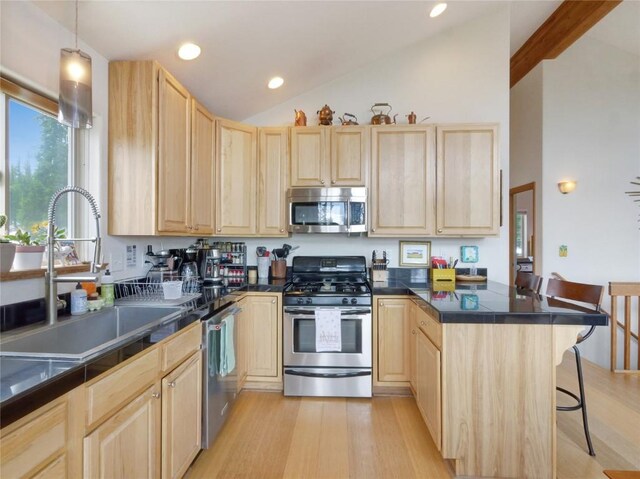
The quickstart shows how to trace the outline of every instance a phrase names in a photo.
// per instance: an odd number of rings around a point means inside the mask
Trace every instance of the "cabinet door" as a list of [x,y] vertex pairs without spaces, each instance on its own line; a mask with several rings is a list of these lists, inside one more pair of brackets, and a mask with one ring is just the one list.
[[288,151],[289,141],[288,134],[289,128],[260,128],[258,132],[259,138],[258,142],[259,146],[258,163],[259,167],[258,190],[258,234],[262,236],[287,236],[286,192],[288,183]]
[[238,303],[238,306],[242,311],[235,316],[235,326],[237,333],[236,367],[237,368],[238,386],[238,392],[243,389],[247,374],[248,335],[250,331],[248,321],[250,310],[249,301],[245,298]]
[[278,296],[257,296],[249,298],[250,307],[246,323],[248,328],[247,335],[248,340],[247,355],[247,375],[262,381],[267,378],[277,379],[281,378],[281,325],[278,300]]
[[329,186],[328,182],[329,172],[329,163],[328,159],[329,153],[328,143],[329,139],[329,131],[330,127],[297,127],[291,128],[291,187],[319,186]]
[[119,412],[115,414],[84,439],[84,477],[93,479],[102,478],[157,478],[160,474],[160,452],[161,442],[160,429],[161,397],[159,385],[154,385],[145,391]]
[[424,126],[416,127],[398,127],[387,126],[372,128],[372,154],[371,219],[370,236],[421,236],[433,234],[435,229],[435,147],[433,128]]
[[367,181],[369,158],[369,143],[368,128],[364,126],[331,127],[331,186],[367,186]]
[[[187,90],[165,71],[160,68],[159,75],[159,102],[158,121],[159,129],[158,152],[158,232],[188,232],[189,216],[188,206],[190,199],[190,178],[188,174],[190,158],[190,106],[191,98]],[[137,206],[131,205],[132,209]]]
[[257,135],[256,128],[229,120],[217,119],[216,144],[217,153],[216,164],[216,235],[252,235],[256,233],[256,207]]
[[213,116],[201,105],[193,99],[192,110],[192,139],[190,170],[191,193],[190,202],[190,219],[189,232],[201,235],[212,235],[214,230],[214,169],[215,151],[214,147],[215,125]]
[[409,309],[409,331],[410,329],[409,346],[410,352],[409,359],[410,363],[409,367],[410,377],[409,382],[414,395],[417,394],[417,375],[416,348],[418,329],[417,311],[418,309],[415,303],[411,302]]
[[410,348],[409,344],[410,330],[410,317],[409,310],[410,300],[398,299],[378,299],[377,310],[378,332],[378,382],[407,382],[410,378]]
[[162,478],[177,478],[182,477],[201,448],[202,394],[202,354],[199,350],[189,359],[162,380]]
[[488,124],[484,125],[454,125],[437,127],[437,233],[445,235],[495,235],[499,233],[500,184],[499,173],[497,125]]
[[416,350],[417,384],[417,404],[425,422],[436,445],[439,451],[441,448],[441,371],[440,367],[441,353],[433,344],[422,331],[418,329],[417,336]]

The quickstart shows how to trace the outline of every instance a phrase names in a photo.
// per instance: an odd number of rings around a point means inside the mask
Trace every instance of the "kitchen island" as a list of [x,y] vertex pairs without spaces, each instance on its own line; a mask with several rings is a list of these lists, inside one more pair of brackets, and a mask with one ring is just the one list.
[[392,329],[384,323],[390,316],[385,308],[396,307],[399,301],[410,301],[409,327],[404,337],[411,350],[411,383],[419,409],[443,458],[451,460],[456,475],[483,477],[555,477],[556,465],[556,391],[555,367],[561,362],[563,353],[575,343],[580,330],[589,325],[607,325],[606,314],[492,282],[478,283],[432,283],[393,280],[373,285],[374,305],[377,309],[378,346],[383,345],[377,360],[379,369],[392,362],[385,356],[383,335]]

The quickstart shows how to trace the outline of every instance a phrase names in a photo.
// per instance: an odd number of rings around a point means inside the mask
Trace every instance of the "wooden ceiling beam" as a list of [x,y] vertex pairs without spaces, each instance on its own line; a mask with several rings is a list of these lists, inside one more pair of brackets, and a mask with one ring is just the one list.
[[554,59],[571,45],[619,4],[623,0],[565,0],[510,59],[510,82],[511,88],[528,73],[541,61],[547,59]]

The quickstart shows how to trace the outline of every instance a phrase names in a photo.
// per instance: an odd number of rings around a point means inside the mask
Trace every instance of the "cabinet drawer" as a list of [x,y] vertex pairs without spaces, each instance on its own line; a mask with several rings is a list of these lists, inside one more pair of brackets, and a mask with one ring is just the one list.
[[57,458],[48,465],[42,470],[38,474],[34,475],[32,479],[65,479],[67,476],[66,459],[66,455],[64,454]]
[[86,401],[87,409],[86,426],[90,427],[110,413],[118,409],[150,385],[156,380],[160,358],[160,349],[153,349],[138,358],[86,388]]
[[67,439],[67,405],[66,401],[41,414],[37,414],[34,418],[3,437],[0,442],[0,476],[9,478],[26,476],[30,471],[36,468],[64,450]]
[[162,348],[162,371],[166,373],[170,371],[181,362],[188,357],[194,352],[200,349],[202,338],[202,327],[200,322],[194,324],[189,328],[181,332],[175,337],[167,341]]
[[417,317],[418,326],[432,342],[437,348],[442,349],[442,325],[422,309],[419,307]]

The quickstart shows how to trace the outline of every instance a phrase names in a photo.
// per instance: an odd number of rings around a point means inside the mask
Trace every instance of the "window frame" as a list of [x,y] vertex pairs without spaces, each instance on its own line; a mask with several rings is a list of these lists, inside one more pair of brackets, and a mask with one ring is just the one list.
[[[7,212],[9,204],[9,191],[8,184],[9,158],[7,154],[8,104],[8,99],[12,99],[51,116],[57,119],[58,107],[58,102],[52,99],[47,95],[17,83],[3,76],[0,76],[0,111],[3,116],[4,127],[0,133],[0,146],[4,154],[4,161],[0,166],[0,181],[2,185],[2,195],[0,195],[0,210]],[[68,169],[69,184],[79,184],[78,180],[83,178],[83,163],[77,152],[82,151],[78,147],[81,135],[78,135],[75,129],[68,127],[69,132]],[[74,237],[87,228],[77,220],[81,206],[74,195],[70,195],[67,199],[69,202],[70,224],[65,226],[67,230],[67,237]]]

